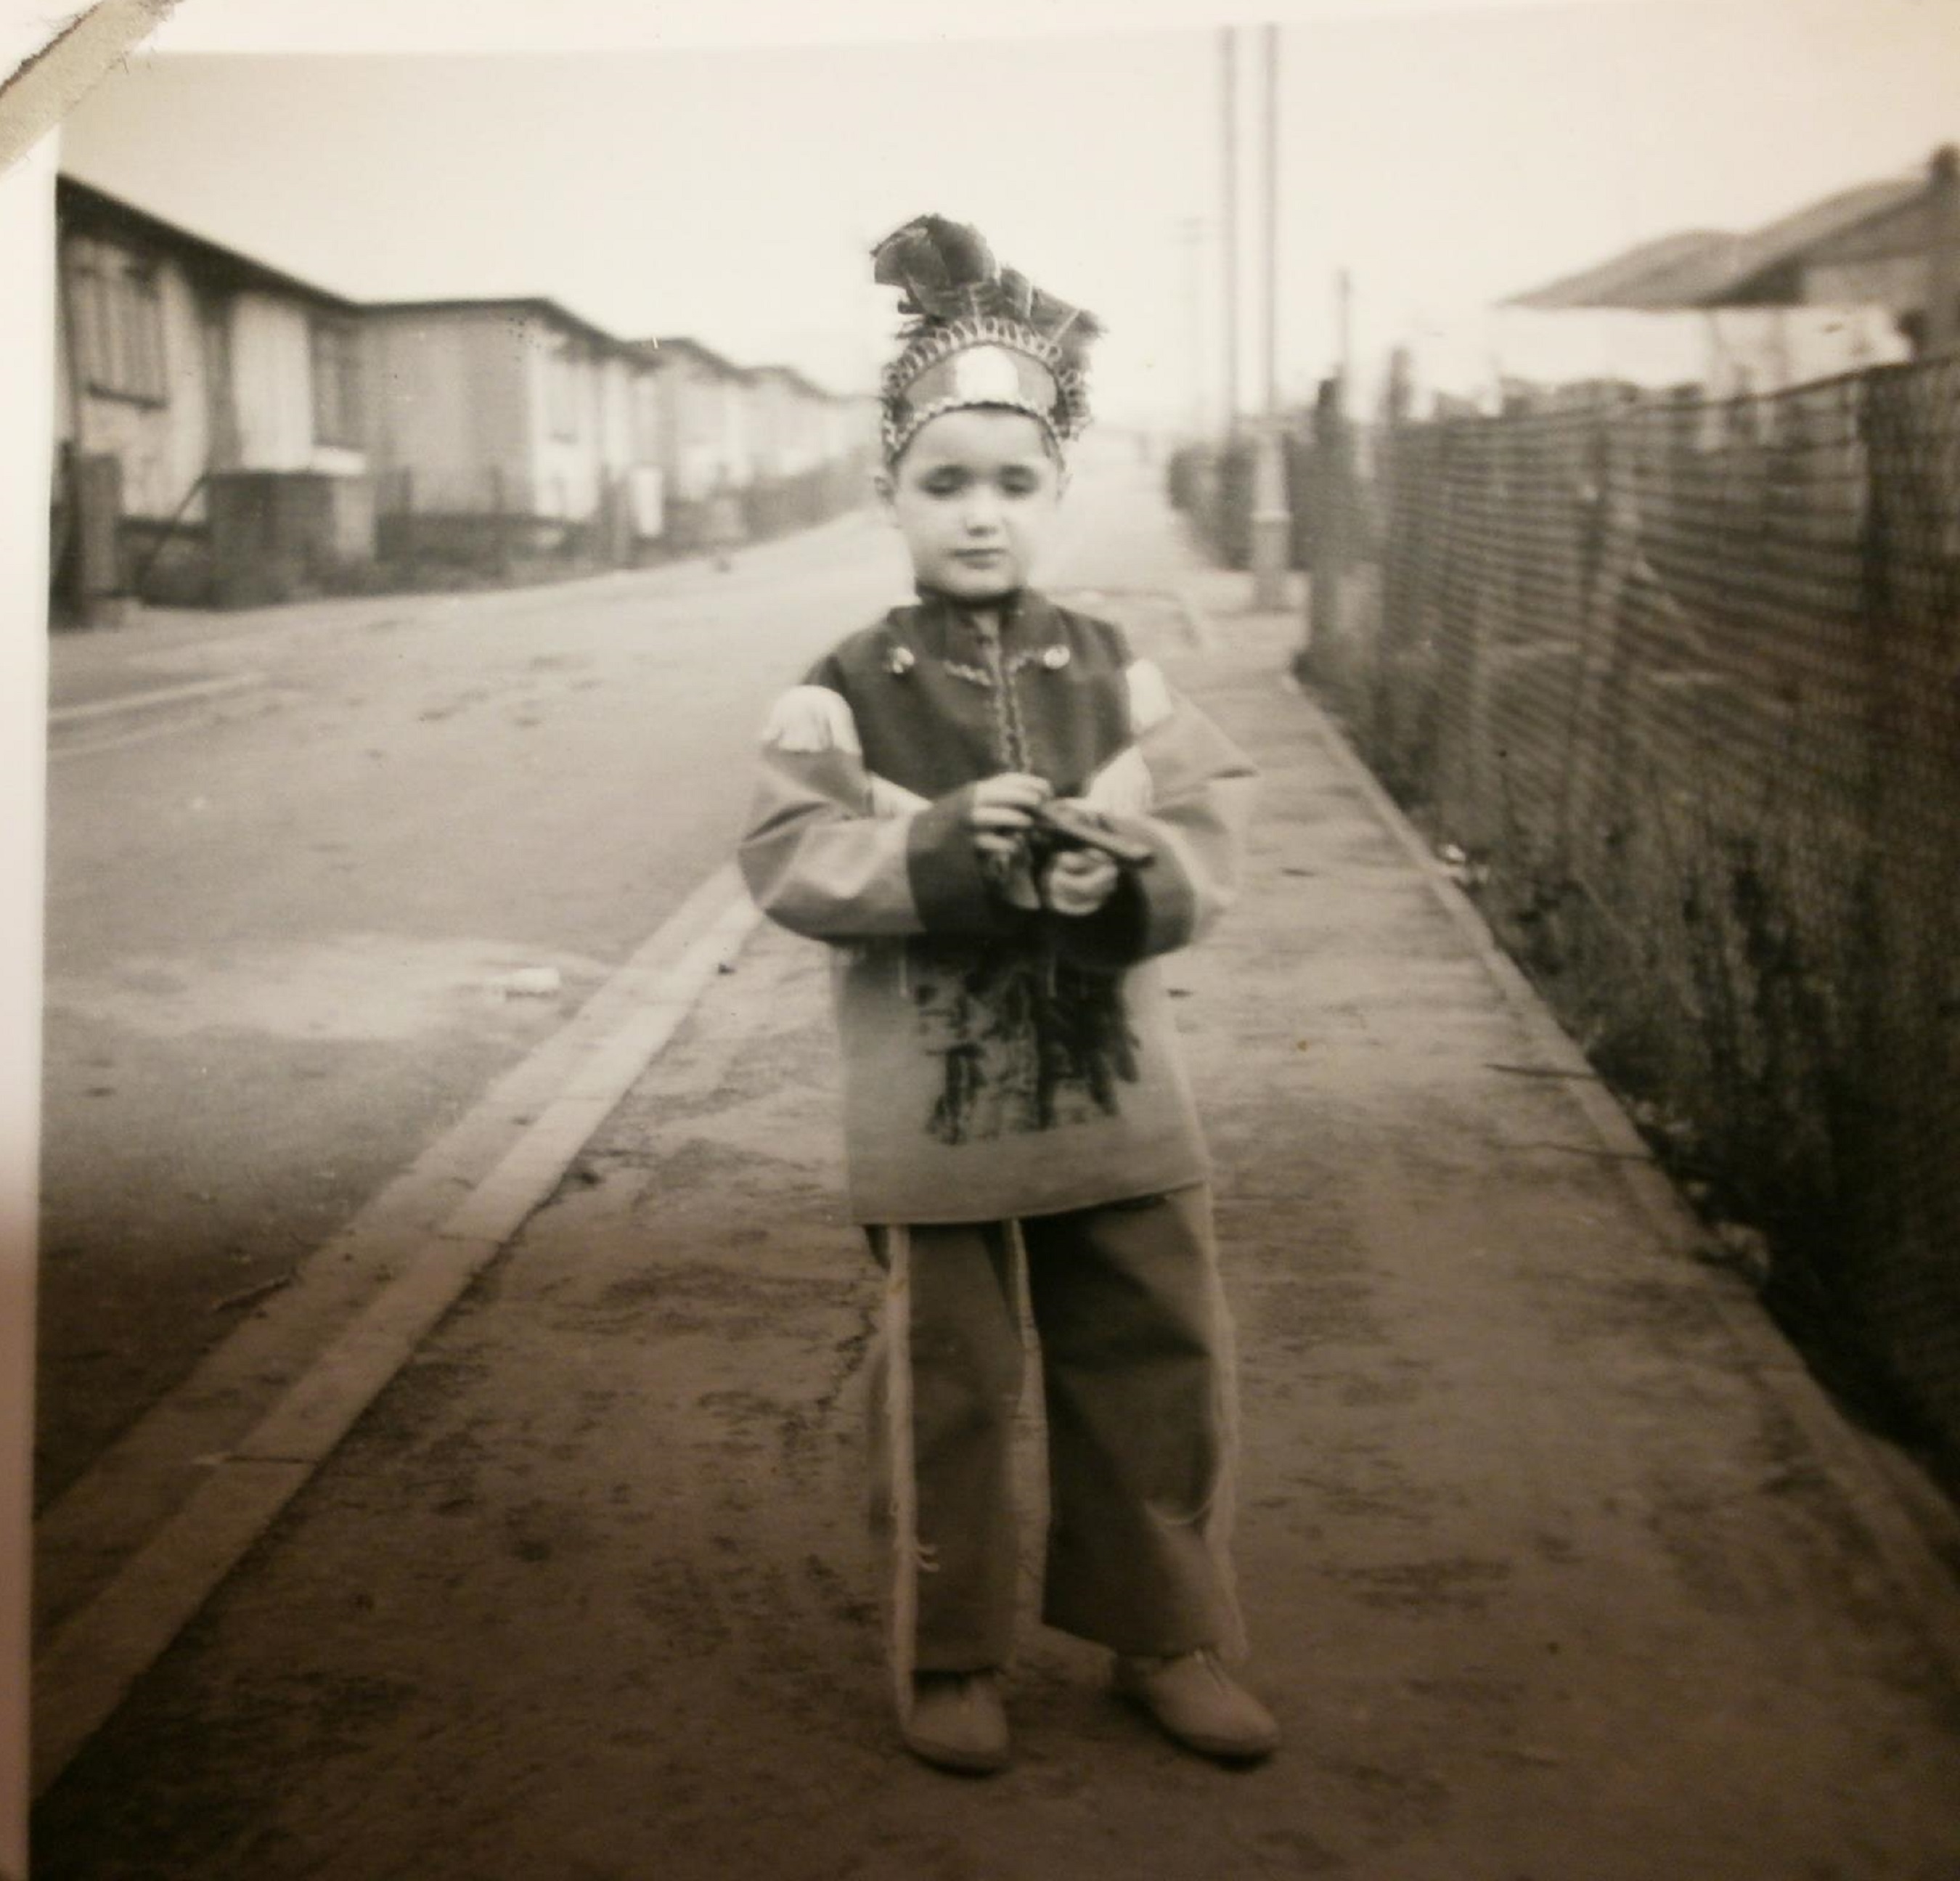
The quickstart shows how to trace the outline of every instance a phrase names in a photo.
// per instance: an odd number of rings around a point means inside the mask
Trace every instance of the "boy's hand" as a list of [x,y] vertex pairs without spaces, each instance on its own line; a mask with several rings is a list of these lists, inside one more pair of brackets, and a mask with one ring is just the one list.
[[1024,835],[1032,825],[1028,812],[1053,794],[1047,780],[1030,774],[1005,772],[980,781],[974,786],[969,818],[975,848],[984,861],[1004,870],[1024,855]]
[[1115,861],[1100,851],[1085,849],[1065,849],[1057,852],[1042,873],[1038,886],[1043,904],[1054,912],[1066,916],[1082,917],[1095,912],[1106,903],[1115,888],[1120,871]]

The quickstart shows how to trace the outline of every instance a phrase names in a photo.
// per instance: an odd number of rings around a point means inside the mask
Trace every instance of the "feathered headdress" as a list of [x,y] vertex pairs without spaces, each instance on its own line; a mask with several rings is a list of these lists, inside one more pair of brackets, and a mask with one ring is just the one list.
[[1042,291],[1017,270],[999,266],[978,230],[931,214],[918,217],[880,242],[873,250],[875,282],[903,289],[899,310],[909,319],[901,333],[902,351],[886,370],[881,387],[886,462],[894,463],[922,425],[946,411],[976,406],[999,406],[1026,412],[1041,422],[1058,447],[1079,434],[1090,420],[1085,372],[1088,347],[1103,329],[1092,315]]

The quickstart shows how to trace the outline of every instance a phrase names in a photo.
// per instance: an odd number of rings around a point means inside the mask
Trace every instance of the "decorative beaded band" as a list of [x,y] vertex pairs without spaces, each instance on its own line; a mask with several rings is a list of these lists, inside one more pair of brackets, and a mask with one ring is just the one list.
[[1086,377],[1068,363],[1057,342],[1019,323],[994,316],[972,316],[919,332],[884,373],[881,390],[883,444],[886,464],[895,463],[923,425],[948,411],[978,406],[996,406],[1023,412],[1041,423],[1056,449],[1080,434],[1090,421]]

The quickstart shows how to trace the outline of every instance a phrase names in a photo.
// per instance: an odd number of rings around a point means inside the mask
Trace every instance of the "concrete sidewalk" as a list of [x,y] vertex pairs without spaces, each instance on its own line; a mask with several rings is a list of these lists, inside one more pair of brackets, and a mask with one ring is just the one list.
[[[1229,1291],[1239,1317],[1246,1435],[1238,1561],[1262,1687],[1289,1734],[1272,1765],[1233,1774],[1181,1757],[1107,1697],[1097,1654],[1029,1626],[1011,1695],[1020,1758],[1004,1778],[963,1783],[911,1764],[890,1729],[878,1609],[883,1576],[862,1534],[858,1402],[874,1276],[838,1208],[835,1076],[821,950],[770,930],[759,934],[584,1148],[562,1183],[40,1806],[36,1876],[528,1881],[540,1877],[1128,1878],[1340,1875],[1421,1881],[1678,1881],[1684,1876],[1931,1881],[1960,1872],[1960,1697],[1949,1674],[1960,1604],[1733,1278],[1700,1263],[1627,1132],[1308,705],[1281,683],[1290,622],[1228,612],[1236,587],[1172,559],[1127,573],[1107,604],[1260,761],[1267,781],[1246,901],[1213,941],[1174,963],[1195,1075],[1214,1144]],[[1181,583],[1208,627],[1201,655],[1173,597]]]

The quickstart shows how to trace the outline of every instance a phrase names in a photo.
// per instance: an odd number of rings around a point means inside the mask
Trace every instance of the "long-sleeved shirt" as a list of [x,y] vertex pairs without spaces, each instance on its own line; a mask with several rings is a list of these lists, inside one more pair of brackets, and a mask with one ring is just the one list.
[[[859,1222],[888,1224],[988,1221],[1064,1211],[1164,1191],[1205,1179],[1208,1162],[1157,960],[1201,934],[1235,894],[1254,773],[1242,753],[1149,661],[1132,658],[1118,629],[1026,590],[1007,606],[997,632],[932,592],[845,640],[776,702],[763,730],[762,778],[739,861],[756,902],[775,921],[835,947],[850,1213]],[[1124,871],[1112,899],[1093,915],[1070,918],[1024,903],[976,854],[967,816],[975,782],[1007,769],[1034,772],[1151,850],[1149,865]]]

